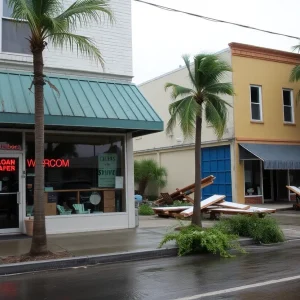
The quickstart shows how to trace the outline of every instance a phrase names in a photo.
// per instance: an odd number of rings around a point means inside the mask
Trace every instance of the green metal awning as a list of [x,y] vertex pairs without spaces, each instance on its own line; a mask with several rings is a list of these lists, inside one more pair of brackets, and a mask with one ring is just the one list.
[[[118,82],[81,77],[62,76],[54,74],[47,74],[46,80],[50,82],[59,90],[59,94],[47,84],[45,86],[45,95],[44,99],[45,107],[45,126],[76,130],[76,128],[93,129],[98,129],[103,131],[105,129],[123,132],[133,132],[133,136],[137,136],[149,133],[158,132],[163,130],[163,122],[136,86],[133,84],[125,82]],[[34,94],[29,89],[33,79],[32,73],[5,71],[0,71],[0,126],[22,127],[34,124]]]

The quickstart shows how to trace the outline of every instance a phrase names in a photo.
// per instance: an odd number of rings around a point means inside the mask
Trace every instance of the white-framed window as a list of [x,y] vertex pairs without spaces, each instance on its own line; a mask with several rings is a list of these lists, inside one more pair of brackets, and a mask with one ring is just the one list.
[[250,93],[251,111],[251,120],[256,121],[261,121],[263,120],[262,113],[262,87],[257,85],[250,85]]
[[11,16],[12,14],[12,9],[8,5],[8,0],[3,0],[2,15],[2,20],[1,18],[2,26],[1,41],[2,47],[1,51],[10,53],[31,54],[28,38],[30,37],[30,30],[28,25],[25,21],[23,22],[15,22]]
[[287,123],[294,123],[294,114],[293,95],[293,90],[289,89],[284,89],[282,90],[283,106],[283,112],[284,122]]

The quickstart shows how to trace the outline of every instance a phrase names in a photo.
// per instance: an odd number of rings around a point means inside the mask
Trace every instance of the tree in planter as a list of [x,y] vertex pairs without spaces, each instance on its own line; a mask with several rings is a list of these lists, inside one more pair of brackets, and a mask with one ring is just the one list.
[[220,81],[226,73],[231,71],[231,67],[225,62],[221,60],[216,55],[201,54],[194,56],[194,64],[192,68],[189,56],[185,55],[183,57],[188,73],[192,88],[183,87],[172,83],[166,83],[165,90],[172,88],[171,96],[175,101],[169,105],[170,120],[167,125],[167,133],[171,133],[178,121],[184,137],[191,137],[195,134],[195,197],[192,220],[192,224],[201,226],[201,213],[200,209],[201,195],[201,149],[202,119],[204,118],[213,128],[218,138],[223,136],[227,120],[227,107],[230,105],[219,96],[224,95],[234,95],[232,83],[224,83]]
[[[72,50],[76,47],[77,51],[101,63],[102,67],[104,62],[100,52],[93,40],[87,37],[72,32],[80,27],[88,25],[91,21],[98,22],[102,21],[103,16],[107,17],[112,22],[112,13],[108,4],[107,0],[76,0],[70,7],[65,10],[63,8],[63,0],[8,0],[8,5],[13,9],[12,16],[17,22],[27,22],[31,33],[28,39],[31,51],[33,55],[33,69],[34,75],[33,79],[35,103],[35,156],[36,164],[35,169],[34,200],[34,228],[30,254],[37,255],[47,252],[47,242],[45,226],[44,199],[44,170],[43,166],[44,154],[44,86],[46,83],[44,72],[43,52],[49,41],[55,47],[61,48],[66,47]],[[56,90],[58,89],[48,82],[51,87]]]
[[134,179],[136,184],[137,182],[138,186],[138,192],[139,194],[144,196],[146,188],[150,182],[153,183],[159,187],[163,187],[166,186],[167,180],[167,171],[164,167],[160,167],[154,160],[148,159],[149,160],[134,161]]

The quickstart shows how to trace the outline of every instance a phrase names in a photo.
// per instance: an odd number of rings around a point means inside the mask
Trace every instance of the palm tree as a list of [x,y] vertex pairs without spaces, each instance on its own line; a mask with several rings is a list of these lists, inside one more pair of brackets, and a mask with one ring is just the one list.
[[157,186],[159,187],[163,187],[166,185],[167,181],[166,179],[167,175],[167,171],[164,167],[160,167],[157,163],[156,161],[150,159],[147,159],[139,161],[134,161],[134,179],[135,181],[138,185],[138,192],[139,194],[144,196],[145,192],[146,189],[149,183],[153,183]]
[[227,120],[227,106],[231,106],[227,102],[221,99],[220,95],[234,95],[232,83],[224,83],[220,81],[226,73],[231,71],[231,67],[225,62],[221,60],[215,55],[199,54],[194,57],[194,64],[192,68],[190,61],[189,56],[185,55],[183,57],[188,73],[192,88],[183,87],[172,83],[166,83],[165,89],[172,88],[171,95],[172,99],[177,100],[169,105],[170,120],[167,125],[167,133],[170,133],[178,121],[184,137],[191,137],[195,134],[195,197],[192,220],[192,224],[202,226],[201,221],[201,213],[200,209],[201,195],[201,149],[202,119],[205,118],[208,124],[212,126],[218,138],[222,137],[224,132]]
[[[44,70],[43,52],[48,43],[59,48],[67,47],[72,50],[76,48],[78,52],[91,58],[98,62],[103,66],[104,61],[99,50],[93,40],[87,37],[73,33],[75,30],[82,26],[86,26],[92,21],[100,23],[105,15],[112,22],[112,13],[106,0],[77,0],[67,9],[63,11],[63,0],[8,0],[8,4],[13,10],[12,17],[18,22],[26,21],[29,26],[31,33],[29,37],[27,37],[33,57],[33,65],[34,79],[33,79],[35,103],[35,157],[36,161],[35,172],[34,199],[34,228],[32,242],[30,252],[31,255],[39,255],[47,252],[47,242],[45,226],[44,199],[44,170],[43,166],[44,152],[44,85],[46,84]],[[54,88],[52,84],[47,82]]]
[[[300,65],[298,65],[293,68],[290,76],[290,80],[291,82],[295,82],[300,81]],[[300,45],[296,45],[298,46],[294,46],[293,49],[294,51],[297,50],[299,54],[300,50]],[[300,99],[300,91],[299,89],[297,96],[297,101],[299,101]]]

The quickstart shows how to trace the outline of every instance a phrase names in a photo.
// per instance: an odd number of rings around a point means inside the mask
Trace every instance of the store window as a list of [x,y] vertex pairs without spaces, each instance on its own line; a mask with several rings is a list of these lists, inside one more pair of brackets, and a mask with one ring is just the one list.
[[6,150],[15,151],[22,150],[22,133],[20,132],[9,132],[1,131],[0,134],[0,150]]
[[293,186],[300,187],[300,170],[290,170],[289,173],[290,181],[290,185]]
[[[44,161],[45,173],[45,210],[46,215],[96,213],[123,212],[126,211],[125,195],[125,166],[124,159],[125,155],[124,140],[123,136],[80,136],[76,135],[72,136],[52,135],[46,134],[45,139],[45,157]],[[35,162],[34,153],[34,136],[31,134],[26,134],[26,185],[27,189],[26,200],[28,209],[27,212],[33,207],[34,171]]]
[[30,37],[31,33],[28,24],[24,21],[16,22],[12,17],[12,8],[8,6],[8,0],[4,0],[3,3],[2,29],[2,52],[6,52],[26,54],[31,54],[28,38]]
[[245,161],[244,162],[244,168],[245,188],[245,194],[246,196],[257,195],[262,195],[261,186],[261,162],[258,160],[247,160]]

